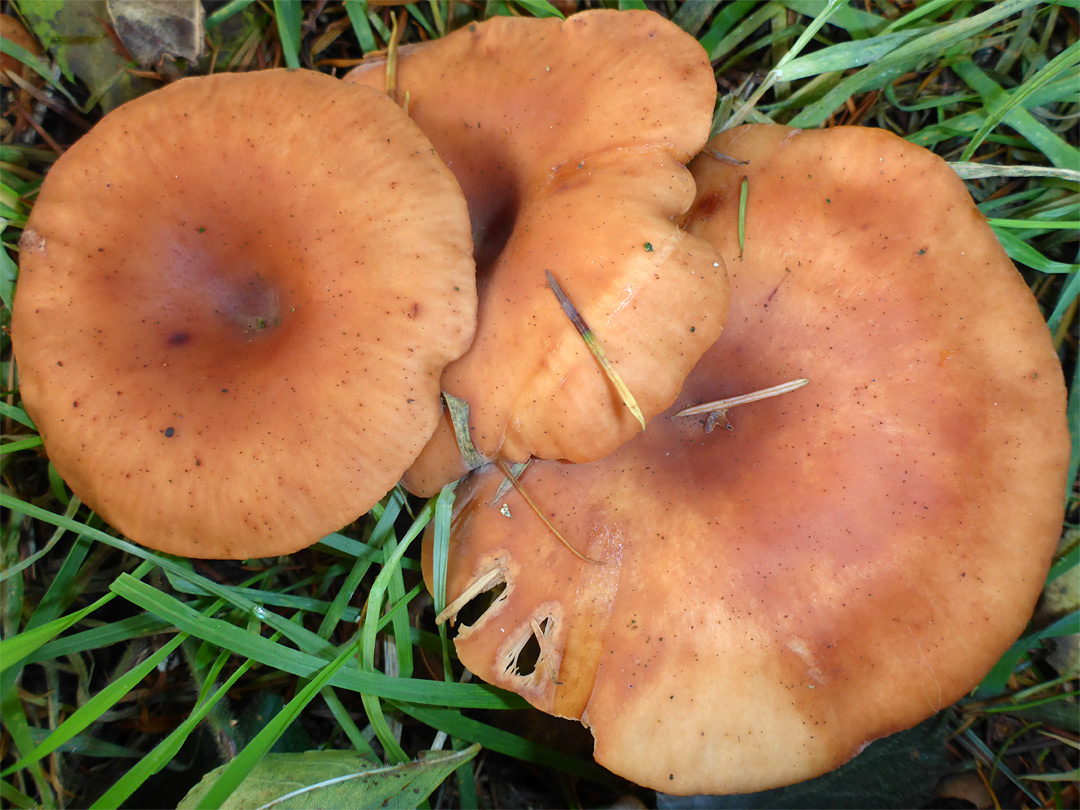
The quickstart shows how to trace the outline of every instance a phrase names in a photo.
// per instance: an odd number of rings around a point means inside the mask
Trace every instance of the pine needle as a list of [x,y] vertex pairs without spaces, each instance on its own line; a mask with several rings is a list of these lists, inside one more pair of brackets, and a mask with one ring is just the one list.
[[576,557],[584,562],[595,565],[603,565],[604,562],[587,557],[572,546],[543,513],[532,499],[520,482],[507,467],[504,461],[500,459],[495,462],[497,467],[510,482],[527,504],[553,535]]

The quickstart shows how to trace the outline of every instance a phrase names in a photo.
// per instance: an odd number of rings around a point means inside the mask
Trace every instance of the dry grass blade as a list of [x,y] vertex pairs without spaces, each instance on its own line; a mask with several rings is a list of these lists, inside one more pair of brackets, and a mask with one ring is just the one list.
[[550,271],[545,271],[548,283],[565,313],[580,335],[608,378],[615,387],[625,405],[641,425],[643,431],[646,427],[644,417],[633,395],[606,355],[589,326],[585,322],[578,311]]
[[691,416],[723,411],[736,406],[750,403],[792,392],[808,384],[811,380],[802,378],[749,393],[713,401],[685,408],[675,413],[673,417]]

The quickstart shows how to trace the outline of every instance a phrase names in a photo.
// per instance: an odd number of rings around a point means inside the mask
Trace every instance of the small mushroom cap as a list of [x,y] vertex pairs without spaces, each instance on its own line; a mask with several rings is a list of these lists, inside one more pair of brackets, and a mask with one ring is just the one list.
[[46,180],[20,244],[21,269],[12,326],[24,404],[41,430],[50,459],[75,492],[108,522],[139,543],[194,558],[268,556],[295,551],[359,517],[391,488],[428,439],[440,414],[439,381],[443,367],[467,348],[475,323],[474,267],[465,201],[455,181],[418,128],[386,96],[312,72],[283,70],[185,79],[113,111],[57,161]]
[[[443,389],[471,405],[471,441],[483,456],[523,460],[531,456],[587,461],[606,455],[641,429],[560,307],[545,278],[549,270],[585,319],[647,419],[671,404],[688,372],[722,330],[729,295],[725,271],[712,246],[673,224],[692,202],[695,186],[684,165],[707,139],[717,89],[706,53],[692,37],[654,12],[595,10],[565,20],[499,17],[461,29],[442,39],[399,52],[395,83],[411,114],[460,181],[470,206],[479,278],[480,312],[476,338],[469,352],[446,370]],[[466,471],[449,418],[445,419],[404,481],[412,491],[428,496]],[[383,61],[353,71],[347,79],[385,88]]]
[[[676,794],[752,792],[807,779],[840,765],[872,740],[912,725],[970,691],[1023,629],[1042,586],[1060,532],[1069,449],[1062,371],[1036,303],[960,181],[940,158],[885,131],[855,128],[812,132],[755,125],[724,133],[710,145],[750,164],[736,167],[702,156],[692,166],[700,188],[688,228],[716,242],[731,270],[734,299],[726,331],[696,367],[674,407],[612,456],[587,466],[535,461],[521,483],[570,543],[602,565],[583,564],[551,537],[513,489],[491,503],[502,476],[488,468],[461,488],[451,535],[446,591],[450,603],[487,572],[506,588],[473,625],[461,627],[455,643],[462,662],[483,679],[519,693],[544,711],[581,719],[594,733],[596,761],[639,784]],[[732,430],[704,431],[704,418],[672,417],[676,410],[803,377],[811,383],[793,393],[732,409]],[[745,250],[740,261],[737,228],[742,176],[749,176]],[[538,627],[544,636],[536,666],[520,671],[519,654]]]
[[[35,38],[30,34],[20,20],[5,14],[0,14],[0,29],[4,38],[24,49],[35,56],[40,55],[40,49]],[[3,53],[0,57],[0,86],[10,87],[16,84],[5,75],[10,72],[39,85],[42,80],[29,67],[13,56]]]

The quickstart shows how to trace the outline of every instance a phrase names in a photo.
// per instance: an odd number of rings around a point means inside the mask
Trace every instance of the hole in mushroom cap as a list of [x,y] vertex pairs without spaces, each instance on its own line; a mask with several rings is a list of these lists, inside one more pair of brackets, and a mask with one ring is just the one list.
[[478,594],[465,603],[457,613],[456,620],[459,631],[467,628],[471,628],[482,620],[489,610],[503,599],[507,585],[506,581],[497,581],[494,585]]
[[[534,672],[542,654],[541,645],[535,629],[529,635],[524,645],[520,650],[513,662],[516,673],[521,676],[529,676]],[[544,636],[549,630],[552,618],[548,617],[538,624],[539,633]]]

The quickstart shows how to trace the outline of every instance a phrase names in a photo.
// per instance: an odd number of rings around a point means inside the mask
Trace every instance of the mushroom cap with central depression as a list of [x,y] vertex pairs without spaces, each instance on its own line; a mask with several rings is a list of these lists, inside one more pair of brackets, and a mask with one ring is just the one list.
[[[628,779],[670,793],[748,793],[810,778],[843,763],[871,741],[919,722],[972,689],[1025,627],[1043,584],[1061,529],[1069,448],[1062,371],[1037,304],[962,183],[942,159],[887,132],[857,128],[811,131],[755,126],[725,132],[710,145],[748,165],[733,166],[704,155],[691,164],[700,189],[687,228],[718,245],[732,277],[732,307],[725,332],[697,365],[672,409],[613,455],[589,465],[534,461],[520,478],[526,491],[573,546],[601,564],[584,563],[555,540],[514,490],[498,493],[503,478],[495,468],[476,474],[460,489],[450,539],[445,591],[452,610],[473,590],[506,586],[488,608],[456,637],[457,653],[469,670],[555,714],[581,719],[594,733],[596,761]],[[756,391],[798,378],[811,381],[798,391],[730,409],[731,430],[706,431],[708,419],[673,415],[680,409]],[[738,235],[742,177],[748,178],[743,249]],[[426,577],[433,576],[432,545],[427,543]]]
[[475,286],[468,215],[461,190],[419,129],[384,95],[313,72],[276,70],[185,79],[113,111],[59,159],[48,175],[21,242],[21,267],[12,327],[24,404],[41,431],[49,457],[76,494],[117,529],[143,545],[198,558],[268,556],[301,549],[362,515],[393,486],[427,441],[440,415],[439,382],[444,366],[467,349],[475,326]]

